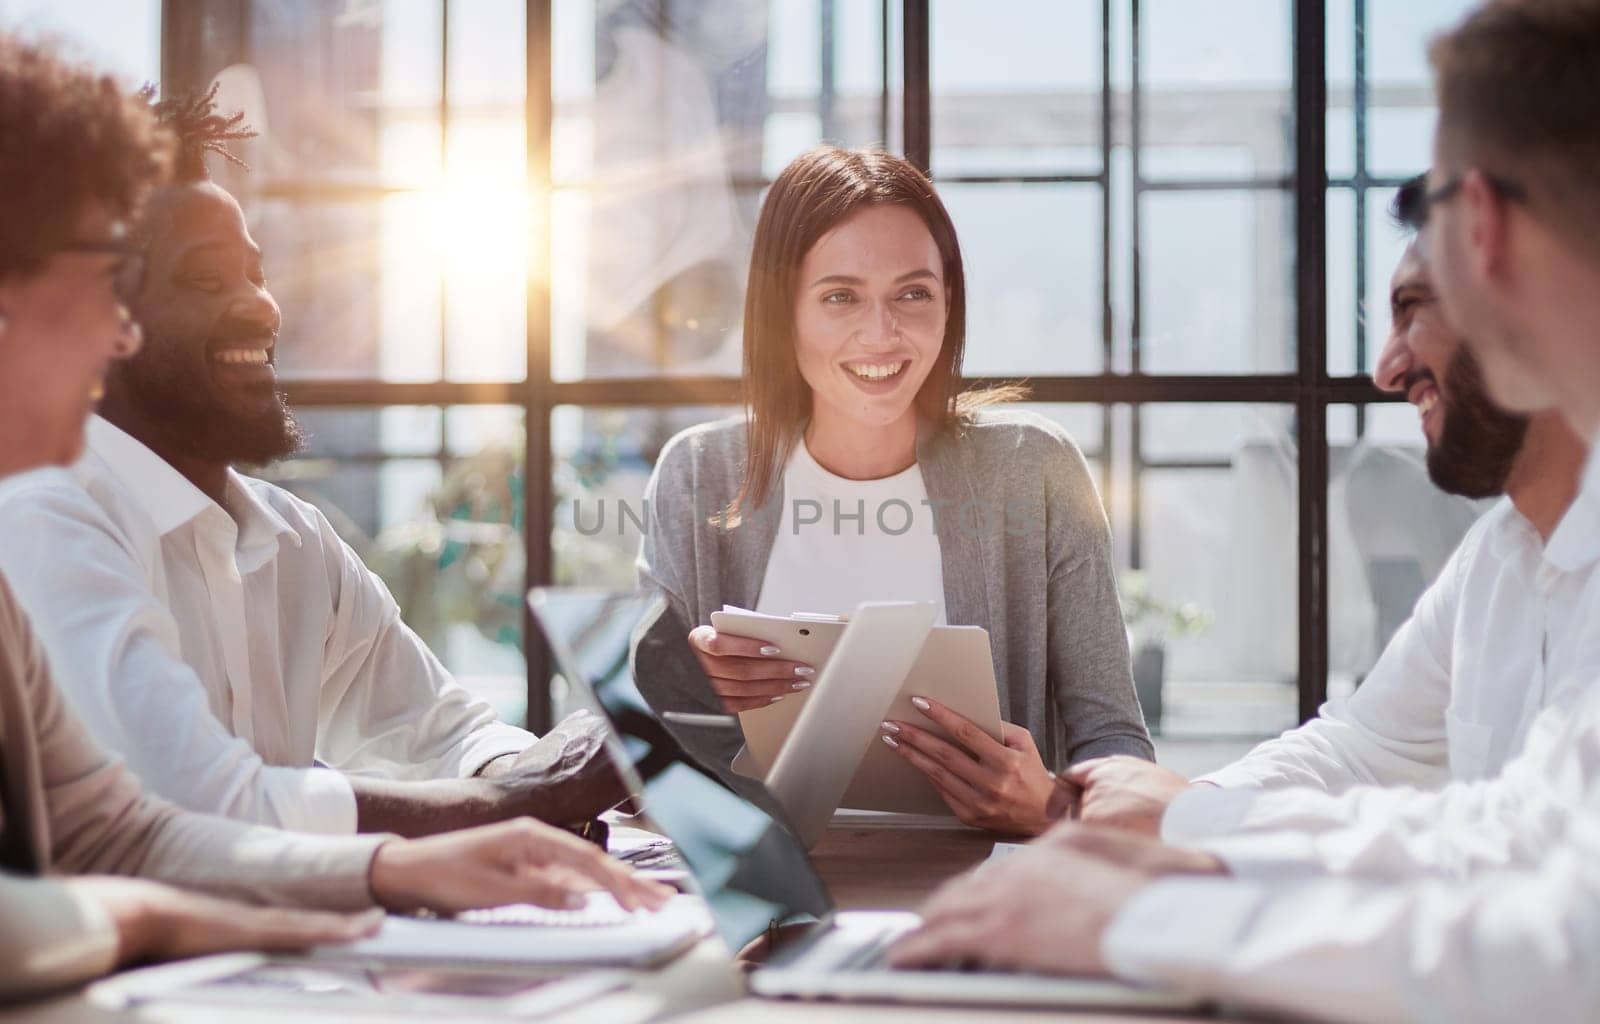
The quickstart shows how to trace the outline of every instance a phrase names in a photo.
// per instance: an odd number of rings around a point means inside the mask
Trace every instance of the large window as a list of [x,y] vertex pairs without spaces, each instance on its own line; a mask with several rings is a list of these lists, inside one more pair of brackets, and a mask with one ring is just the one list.
[[[1388,332],[1387,277],[1405,242],[1384,214],[1395,186],[1427,165],[1432,109],[1423,42],[1467,9],[1468,0],[1378,4],[1360,0],[640,0],[199,0],[165,6],[161,78],[168,89],[220,79],[225,104],[244,108],[262,135],[243,152],[253,172],[218,171],[245,202],[286,315],[281,365],[316,440],[304,457],[270,471],[325,506],[395,588],[410,617],[465,680],[541,725],[540,653],[524,661],[523,587],[547,581],[627,585],[638,534],[634,525],[594,519],[639,494],[662,443],[685,424],[736,412],[743,278],[752,227],[766,185],[790,157],[817,142],[883,143],[930,169],[959,226],[971,283],[968,376],[1031,381],[1034,409],[1067,425],[1092,461],[1111,517],[1146,710],[1159,711],[1163,757],[1198,771],[1313,712],[1328,691],[1354,687],[1477,509],[1439,494],[1425,480],[1416,418],[1367,378]],[[0,18],[41,17],[51,5],[0,0]]]

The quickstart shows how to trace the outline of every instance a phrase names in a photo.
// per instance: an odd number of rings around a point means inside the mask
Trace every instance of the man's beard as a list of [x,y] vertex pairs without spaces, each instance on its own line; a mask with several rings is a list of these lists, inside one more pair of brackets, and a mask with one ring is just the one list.
[[1427,468],[1434,485],[1449,493],[1476,499],[1501,495],[1528,428],[1528,418],[1503,412],[1490,398],[1481,369],[1466,344],[1462,344],[1450,361],[1446,373],[1448,392],[1443,394],[1443,423],[1438,441],[1427,452]]
[[202,366],[161,355],[173,350],[164,345],[147,343],[144,352],[132,359],[113,366],[106,384],[117,403],[135,414],[141,440],[164,455],[225,464],[264,465],[302,450],[307,437],[288,408],[283,393],[274,391],[269,400],[250,410],[226,404]]

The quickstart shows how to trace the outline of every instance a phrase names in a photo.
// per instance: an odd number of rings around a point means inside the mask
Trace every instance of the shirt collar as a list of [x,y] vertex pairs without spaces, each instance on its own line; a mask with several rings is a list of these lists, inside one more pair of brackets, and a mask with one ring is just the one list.
[[[287,536],[297,548],[301,538],[281,515],[257,495],[245,477],[230,468],[227,474],[227,493],[232,516],[146,445],[97,415],[88,424],[88,457],[97,459],[147,515],[160,535],[166,535],[195,520],[210,510],[237,523],[236,549],[242,561],[259,566],[276,553],[278,538]],[[250,571],[243,563],[240,570]]]
[[241,572],[251,572],[276,555],[280,539],[287,538],[294,547],[300,547],[301,537],[272,506],[261,498],[243,475],[229,468],[228,475],[228,499],[239,528],[237,548]]
[[1583,568],[1600,559],[1600,457],[1600,451],[1592,449],[1585,467],[1580,487],[1572,504],[1559,522],[1545,547],[1544,556],[1546,561],[1563,571],[1568,572]]
[[196,518],[215,503],[173,467],[144,444],[96,414],[90,418],[87,431],[88,458],[97,459],[147,515],[159,533],[164,536]]

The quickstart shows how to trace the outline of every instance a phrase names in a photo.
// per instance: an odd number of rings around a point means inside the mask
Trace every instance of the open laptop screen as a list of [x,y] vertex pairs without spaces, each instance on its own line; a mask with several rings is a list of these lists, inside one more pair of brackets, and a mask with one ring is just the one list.
[[630,665],[631,634],[656,599],[645,595],[562,588],[538,588],[530,596],[530,605],[556,661],[550,696],[559,713],[587,709],[608,722],[607,750],[626,784],[656,827],[673,840],[710,909],[722,938],[736,952],[774,923],[826,915],[832,908],[826,889],[797,840],[762,807],[727,788],[684,754],[662,726],[634,683]]

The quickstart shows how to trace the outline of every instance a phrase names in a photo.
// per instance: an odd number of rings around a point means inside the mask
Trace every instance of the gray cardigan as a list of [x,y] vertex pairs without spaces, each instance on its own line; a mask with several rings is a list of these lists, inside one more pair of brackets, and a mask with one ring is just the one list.
[[[1108,521],[1081,452],[1063,428],[1033,413],[989,410],[955,431],[922,430],[916,449],[941,550],[947,621],[984,627],[989,632],[1002,717],[1029,729],[1047,765],[1056,770],[1090,757],[1124,753],[1151,760],[1153,751],[1133,688],[1128,645],[1113,572]],[[646,491],[649,519],[637,564],[641,586],[665,598],[635,632],[635,679],[655,709],[720,714],[718,701],[686,642],[687,632],[725,604],[754,608],[784,507],[781,480],[764,504],[727,529],[717,517],[740,489],[746,449],[744,422],[734,419],[692,427],[664,446]],[[737,731],[677,726],[671,729],[691,752],[718,769],[726,768],[742,743]]]

